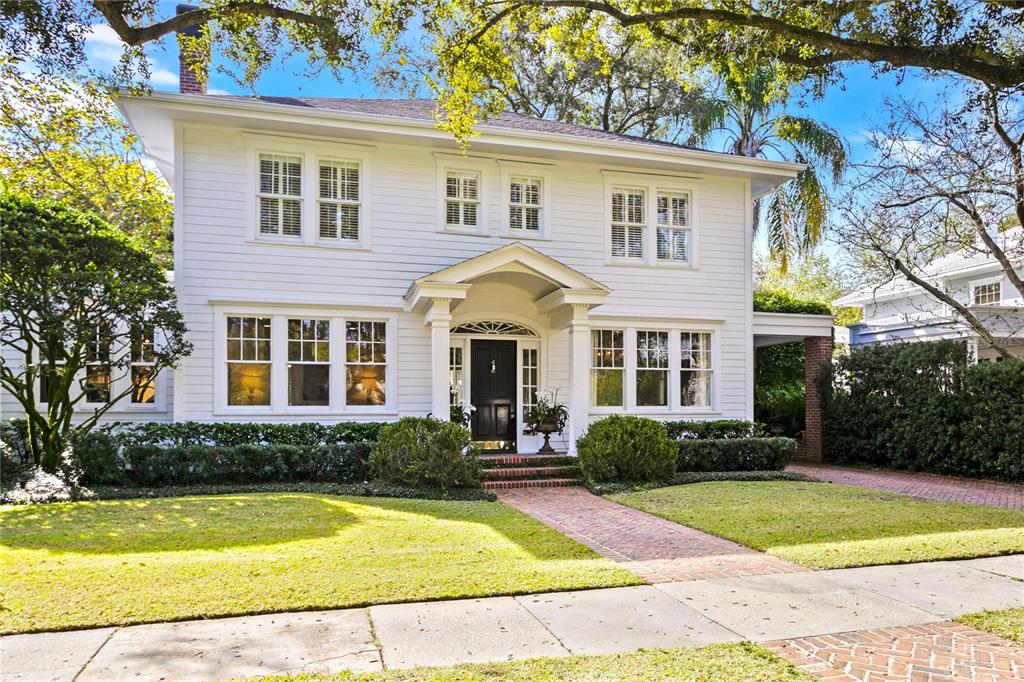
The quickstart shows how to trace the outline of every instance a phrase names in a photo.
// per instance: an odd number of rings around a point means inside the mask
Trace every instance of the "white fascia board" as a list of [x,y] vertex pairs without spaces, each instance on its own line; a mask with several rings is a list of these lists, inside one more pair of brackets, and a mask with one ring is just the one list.
[[812,337],[822,337],[831,336],[834,321],[832,315],[781,313],[760,312],[756,310],[753,314],[753,332],[754,336],[787,337],[794,340]]
[[[480,142],[521,146],[525,149],[536,149],[538,140],[545,142],[543,149],[553,151],[586,151],[631,162],[655,160],[660,162],[698,164],[707,169],[771,177],[774,184],[758,193],[763,194],[797,175],[807,165],[795,163],[730,155],[716,152],[678,148],[659,148],[641,143],[580,138],[554,133],[512,129],[484,124],[475,126],[479,134],[475,139]],[[184,95],[173,93],[154,93],[140,97],[122,93],[116,100],[121,111],[130,119],[129,109],[134,105],[163,108],[171,111],[220,112],[225,114],[265,121],[269,112],[281,120],[343,126],[381,134],[396,133],[449,141],[453,139],[449,133],[438,129],[435,122],[376,114],[370,114],[311,108],[297,110],[296,106],[255,101],[226,100],[195,95]],[[142,140],[146,131],[137,130]]]

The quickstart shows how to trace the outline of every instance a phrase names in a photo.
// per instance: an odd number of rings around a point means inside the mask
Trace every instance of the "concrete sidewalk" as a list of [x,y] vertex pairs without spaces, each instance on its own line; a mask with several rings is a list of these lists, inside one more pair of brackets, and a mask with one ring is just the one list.
[[1024,605],[1024,554],[997,558],[665,583],[654,585],[534,595],[379,606],[362,609],[280,614],[69,632],[9,636],[0,640],[0,678],[6,681],[216,680],[289,672],[369,671],[390,668],[506,660],[531,657],[620,652],[653,647],[689,646],[741,640],[781,640],[861,630],[937,623],[967,612]]

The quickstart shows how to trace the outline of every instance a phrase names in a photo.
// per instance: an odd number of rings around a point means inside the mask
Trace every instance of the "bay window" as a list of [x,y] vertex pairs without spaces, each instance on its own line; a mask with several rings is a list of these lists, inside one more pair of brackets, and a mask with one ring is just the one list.
[[227,358],[227,404],[233,406],[269,406],[271,402],[271,323],[270,317],[240,316],[232,316],[227,318],[226,354]]
[[620,407],[624,405],[624,394],[625,354],[623,330],[592,330],[591,397],[592,405],[602,407]]
[[329,320],[315,319],[288,319],[287,325],[288,375],[288,404],[302,406],[329,406],[330,366],[329,330],[330,324]]

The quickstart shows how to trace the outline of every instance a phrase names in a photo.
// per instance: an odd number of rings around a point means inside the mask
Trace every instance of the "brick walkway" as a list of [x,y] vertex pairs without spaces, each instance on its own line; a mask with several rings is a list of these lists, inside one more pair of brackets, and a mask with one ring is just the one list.
[[873,682],[885,680],[906,680],[912,682],[937,682],[941,681],[990,682],[1024,679],[1024,648],[996,636],[959,623],[944,622],[931,624],[879,629],[764,643],[766,647],[779,654],[800,668],[830,682]]
[[581,487],[510,490],[498,492],[499,500],[524,512],[633,571],[651,583],[657,583],[800,572],[808,570],[792,563],[616,503],[594,495]]
[[980,504],[1024,510],[1024,485],[1004,483],[930,474],[877,469],[866,469],[833,465],[805,464],[790,464],[786,470],[807,475],[823,481],[866,487],[901,493],[922,498]]

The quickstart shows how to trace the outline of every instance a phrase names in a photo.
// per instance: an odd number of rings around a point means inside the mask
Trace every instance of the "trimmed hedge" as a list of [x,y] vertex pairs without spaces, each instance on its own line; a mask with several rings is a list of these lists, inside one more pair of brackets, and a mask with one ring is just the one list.
[[780,471],[786,467],[797,452],[797,444],[794,439],[780,437],[756,437],[752,438],[732,438],[701,440],[681,440],[678,444],[677,470],[681,472],[748,471]]
[[836,362],[832,376],[824,376],[819,390],[823,391],[825,456],[828,461],[986,478],[1012,482],[1024,482],[1024,362],[1014,360],[968,366],[966,348],[961,340],[858,348]]
[[304,447],[376,441],[383,422],[344,422],[333,424],[322,424],[317,422],[279,423],[190,422],[169,423],[150,422],[144,423],[118,423],[104,426],[103,430],[113,435],[120,445],[152,445],[182,447],[201,445],[227,447],[242,445],[286,445]]
[[670,438],[674,440],[691,439],[719,439],[746,438],[764,436],[764,430],[762,425],[751,421],[736,419],[724,419],[720,420],[700,421],[691,420],[669,421],[663,422]]
[[576,441],[580,469],[589,482],[667,480],[675,473],[676,447],[663,424],[654,420],[635,416],[613,415],[591,424],[585,434]]
[[495,501],[496,494],[482,489],[462,488],[414,487],[388,485],[372,482],[358,483],[274,483],[239,485],[205,485],[171,486],[156,488],[122,487],[97,487],[92,489],[93,496],[89,499],[104,500],[143,499],[252,493],[300,493],[330,495],[466,501]]
[[616,482],[588,485],[588,489],[593,493],[599,495],[607,495],[626,492],[634,492],[671,486],[724,481],[760,482],[761,481],[798,481],[803,482],[816,481],[812,477],[798,473],[782,471],[727,471],[725,472],[679,472],[669,480],[662,482],[622,483]]
[[766,291],[762,290],[753,292],[753,310],[759,312],[799,314],[808,314],[833,315],[829,305],[821,302],[798,298],[783,290]]
[[369,467],[375,479],[392,484],[411,486],[437,486],[443,488],[480,488],[483,475],[481,463],[469,429],[456,423],[431,418],[406,417],[382,428],[370,454]]

